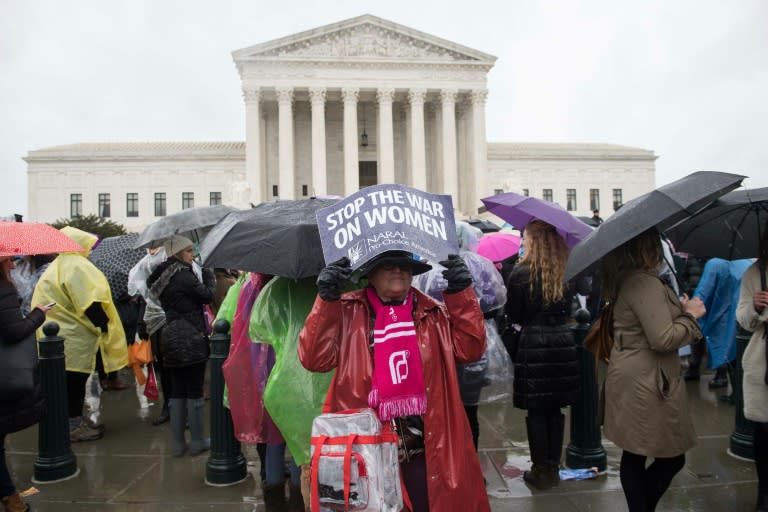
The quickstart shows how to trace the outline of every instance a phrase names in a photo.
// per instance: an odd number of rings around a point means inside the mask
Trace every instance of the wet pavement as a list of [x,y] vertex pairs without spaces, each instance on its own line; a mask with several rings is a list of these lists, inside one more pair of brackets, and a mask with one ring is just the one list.
[[[134,386],[124,391],[109,391],[89,400],[99,420],[107,427],[104,439],[72,445],[81,472],[75,477],[61,483],[32,484],[33,467],[37,448],[37,427],[9,436],[6,443],[9,465],[18,488],[23,491],[33,485],[39,492],[26,498],[35,511],[106,511],[110,512],[131,511],[266,511],[260,488],[258,458],[253,447],[243,446],[251,476],[241,483],[230,487],[211,487],[204,483],[207,456],[171,458],[169,424],[153,427],[150,420],[158,414],[159,404],[148,404]],[[494,511],[547,512],[625,511],[626,507],[618,476],[620,450],[604,439],[604,446],[608,454],[608,467],[606,473],[591,480],[562,482],[557,488],[544,492],[533,491],[522,481],[522,473],[530,464],[525,432],[524,412],[505,403],[480,406],[480,458]],[[707,388],[708,374],[700,382],[687,383],[699,444],[687,454],[686,467],[677,475],[658,507],[659,511],[745,512],[754,510],[756,476],[753,463],[728,456],[729,437],[734,427],[734,407],[719,400],[729,389],[711,391]],[[124,378],[133,380],[129,371]]]

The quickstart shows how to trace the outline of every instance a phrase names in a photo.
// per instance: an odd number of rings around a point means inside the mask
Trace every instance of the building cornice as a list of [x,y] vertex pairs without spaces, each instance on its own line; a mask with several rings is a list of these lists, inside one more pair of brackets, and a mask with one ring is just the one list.
[[27,163],[54,161],[109,161],[182,160],[186,159],[203,160],[245,160],[245,142],[130,142],[128,143],[83,143],[55,146],[29,151],[27,156],[23,158]]
[[641,148],[611,144],[589,143],[498,143],[488,142],[488,161],[509,160],[605,160],[613,161],[622,160],[646,161],[653,162],[659,157],[652,151]]

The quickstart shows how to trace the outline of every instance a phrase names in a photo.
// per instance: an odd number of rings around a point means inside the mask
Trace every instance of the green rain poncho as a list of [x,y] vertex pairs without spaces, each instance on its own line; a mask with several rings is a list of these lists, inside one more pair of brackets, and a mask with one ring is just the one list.
[[[100,348],[106,372],[117,371],[128,364],[128,354],[125,334],[117,311],[113,303],[110,289],[106,277],[86,258],[97,239],[94,235],[67,226],[61,231],[84,247],[82,253],[62,253],[52,262],[39,279],[32,297],[31,304],[45,304],[51,302],[57,303],[47,314],[47,321],[55,321],[60,326],[59,336],[64,337],[66,371],[92,373],[95,369],[96,353]],[[94,303],[99,303],[108,319],[107,332],[103,333],[86,317],[85,312]],[[40,329],[37,336],[45,336]]]
[[[220,306],[214,322],[220,320],[226,320],[230,325],[230,332],[240,292],[248,273],[242,272],[234,284],[229,288],[225,297]],[[224,407],[229,408],[229,401],[227,388],[225,383],[225,386],[223,396],[223,401]]]
[[274,278],[263,288],[253,307],[249,332],[250,338],[273,345],[276,355],[276,362],[270,374],[264,393],[265,407],[283,436],[296,464],[308,464],[310,460],[310,448],[311,428],[313,419],[320,414],[333,372],[323,373],[308,372],[299,362],[297,353],[298,337],[316,297],[315,277],[297,281],[284,278]]

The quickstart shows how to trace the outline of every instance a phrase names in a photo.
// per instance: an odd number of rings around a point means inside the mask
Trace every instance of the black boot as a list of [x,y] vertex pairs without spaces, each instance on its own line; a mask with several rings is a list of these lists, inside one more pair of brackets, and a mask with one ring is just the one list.
[[285,481],[279,483],[270,485],[263,484],[263,495],[265,506],[265,510],[268,512],[286,511],[287,505],[285,491]]
[[159,416],[150,423],[154,426],[158,426],[163,424],[169,421],[170,417],[168,405],[168,401],[169,400],[165,399]]
[[526,424],[532,464],[531,470],[524,472],[523,479],[530,485],[539,490],[548,490],[553,486],[552,475],[550,467],[548,463],[548,437],[547,416],[526,416]]
[[708,384],[709,389],[714,389],[723,388],[728,386],[728,380],[726,366],[724,365],[717,368],[716,373],[714,377]]
[[565,416],[562,414],[556,414],[548,418],[548,455],[547,460],[551,474],[551,479],[554,486],[558,485],[560,480],[559,476],[560,464],[564,434],[564,422]]

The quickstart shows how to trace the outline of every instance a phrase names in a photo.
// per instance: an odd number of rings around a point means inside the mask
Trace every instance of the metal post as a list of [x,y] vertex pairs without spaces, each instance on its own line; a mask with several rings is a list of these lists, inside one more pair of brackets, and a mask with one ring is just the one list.
[[605,471],[607,466],[607,456],[601,442],[601,430],[598,420],[598,395],[594,356],[583,347],[583,341],[589,329],[589,323],[590,315],[585,309],[579,309],[575,316],[577,323],[572,329],[576,343],[580,366],[580,391],[575,403],[571,406],[570,433],[571,440],[566,450],[565,462],[567,467],[574,468],[584,468],[597,467],[600,472]]
[[211,446],[210,453],[206,466],[206,474],[205,483],[212,486],[228,486],[243,482],[247,477],[247,462],[241,451],[241,444],[234,436],[233,425],[230,412],[223,404],[224,382],[222,366],[229,353],[230,344],[229,323],[225,320],[219,320],[214,323],[213,329],[214,333],[210,338],[211,346],[210,366],[211,378],[211,399],[210,418]]
[[39,424],[38,435],[38,454],[35,461],[33,483],[50,483],[75,477],[79,472],[75,455],[71,452],[67,404],[67,392],[65,370],[64,339],[58,336],[59,326],[53,321],[42,326],[45,337],[39,340],[40,379],[42,392],[47,402],[45,411]]
[[736,340],[737,354],[735,364],[734,377],[731,382],[735,407],[735,430],[730,437],[730,446],[728,453],[737,457],[750,460],[754,460],[754,449],[753,442],[754,426],[753,422],[745,418],[743,413],[744,405],[743,391],[742,387],[743,375],[742,358],[750,339],[752,333],[740,328],[737,329]]

